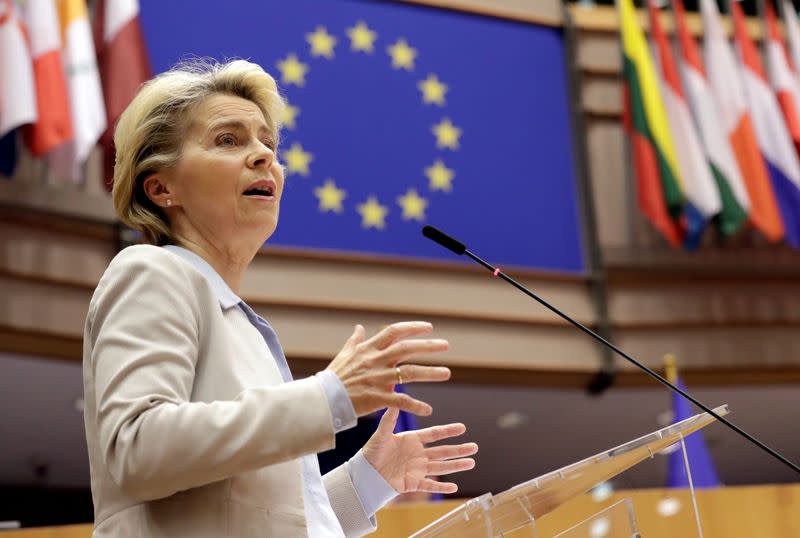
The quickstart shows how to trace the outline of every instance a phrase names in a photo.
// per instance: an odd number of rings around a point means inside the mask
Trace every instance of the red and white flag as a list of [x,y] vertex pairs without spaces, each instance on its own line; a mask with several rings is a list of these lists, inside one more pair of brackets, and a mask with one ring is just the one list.
[[711,168],[704,155],[702,145],[687,102],[670,43],[661,25],[657,8],[653,0],[648,0],[648,8],[654,51],[653,55],[657,69],[666,113],[676,152],[676,157],[686,198],[685,212],[687,229],[684,243],[687,248],[692,249],[697,247],[707,223],[721,211],[721,202],[718,190],[711,172]]
[[11,0],[0,0],[0,138],[15,128],[24,124],[36,122],[37,116],[36,91],[30,50],[23,22],[20,17],[15,3]]
[[788,64],[797,85],[800,89],[800,25],[797,14],[789,0],[782,0],[782,8],[789,54],[790,55]]
[[33,155],[40,156],[63,144],[73,138],[73,134],[68,87],[65,78],[61,55],[61,33],[54,0],[27,0],[23,8],[24,17],[30,36],[38,111],[38,120],[25,130],[26,141]]
[[114,158],[113,139],[113,130],[116,122],[125,108],[132,100],[142,83],[148,80],[152,74],[139,18],[139,0],[99,0],[95,17],[94,36],[104,94],[108,127],[102,138],[105,155],[104,179],[106,187],[110,190],[112,183]]
[[766,2],[766,11],[765,16],[767,32],[766,51],[766,65],[770,83],[777,96],[789,133],[796,148],[800,147],[800,82],[793,71],[788,53],[780,32],[776,15],[770,2]]

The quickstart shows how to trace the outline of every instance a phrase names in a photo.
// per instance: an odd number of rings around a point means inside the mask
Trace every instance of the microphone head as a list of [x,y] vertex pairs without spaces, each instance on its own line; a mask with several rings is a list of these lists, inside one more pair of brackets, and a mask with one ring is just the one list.
[[467,249],[465,245],[436,228],[427,224],[422,230],[423,235],[458,255],[463,255]]

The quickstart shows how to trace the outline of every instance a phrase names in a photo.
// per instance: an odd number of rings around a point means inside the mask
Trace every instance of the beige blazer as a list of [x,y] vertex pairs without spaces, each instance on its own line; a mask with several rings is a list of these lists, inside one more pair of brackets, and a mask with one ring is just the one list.
[[[306,537],[307,531],[303,501],[300,456],[334,447],[332,418],[323,389],[314,377],[283,385],[276,363],[268,359],[265,341],[238,307],[224,310],[206,278],[189,263],[160,247],[140,245],[126,248],[114,258],[99,283],[91,301],[85,327],[83,362],[86,431],[95,514],[94,538]],[[324,483],[336,514],[347,536],[359,536],[374,530],[373,522],[364,512],[345,465],[325,475]]]

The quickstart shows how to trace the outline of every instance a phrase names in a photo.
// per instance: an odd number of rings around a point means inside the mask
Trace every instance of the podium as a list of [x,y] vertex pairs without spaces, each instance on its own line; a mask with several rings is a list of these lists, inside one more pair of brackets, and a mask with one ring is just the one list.
[[[702,536],[694,489],[691,485],[691,469],[683,441],[685,437],[715,421],[714,417],[707,413],[701,413],[606,451],[520,484],[495,495],[488,493],[468,501],[414,534],[411,538],[453,537],[460,538],[501,538],[509,535],[542,538],[586,538],[599,535],[609,538],[639,538],[633,505],[629,499],[624,499],[589,518],[553,536],[539,536],[536,527],[537,520],[561,505],[676,443],[680,443],[689,479],[699,536]],[[721,417],[729,412],[727,404],[713,409]],[[603,527],[602,534],[595,532],[599,525]]]

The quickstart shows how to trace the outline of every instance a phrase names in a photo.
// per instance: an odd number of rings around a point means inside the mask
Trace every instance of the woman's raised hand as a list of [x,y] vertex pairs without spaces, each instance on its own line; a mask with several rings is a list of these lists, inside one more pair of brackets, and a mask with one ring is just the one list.
[[399,413],[397,409],[390,407],[383,416],[376,431],[363,448],[364,457],[398,493],[426,492],[431,493],[456,493],[457,485],[451,482],[440,482],[439,477],[453,473],[469,470],[475,466],[475,461],[471,456],[478,452],[478,445],[473,442],[432,446],[427,445],[463,434],[467,430],[463,424],[455,423],[393,434]]
[[368,340],[363,327],[358,325],[339,353],[327,368],[338,376],[348,393],[357,415],[362,416],[386,407],[394,407],[414,414],[426,416],[432,414],[431,406],[406,394],[394,392],[395,384],[413,382],[440,382],[450,379],[450,370],[445,367],[426,366],[406,363],[414,356],[445,352],[449,345],[446,340],[411,338],[431,333],[432,325],[426,322],[415,321],[395,323],[386,327]]

